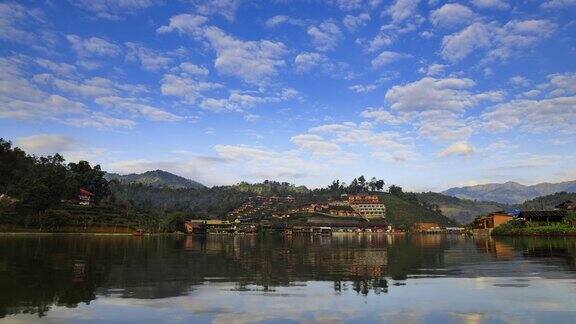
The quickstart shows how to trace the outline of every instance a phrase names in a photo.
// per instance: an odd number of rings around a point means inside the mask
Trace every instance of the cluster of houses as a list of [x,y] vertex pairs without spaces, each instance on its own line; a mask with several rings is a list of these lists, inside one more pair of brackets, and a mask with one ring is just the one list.
[[517,213],[494,212],[482,217],[477,218],[473,223],[472,227],[477,230],[492,229],[501,225],[514,219],[518,219],[534,223],[559,223],[563,222],[568,214],[568,211],[576,211],[576,202],[572,201],[566,201],[556,206],[554,210],[521,211]]
[[295,211],[295,198],[289,195],[285,197],[272,196],[270,197],[261,196],[249,197],[246,202],[245,202],[227,214],[227,219],[243,221],[251,220],[255,220],[259,218],[263,215],[279,216],[277,214],[282,211],[287,212]]
[[386,206],[379,201],[379,197],[377,195],[363,194],[358,194],[354,195],[342,195],[340,200],[329,201],[328,203],[322,204],[312,204],[303,208],[302,211],[324,214],[334,217],[353,217],[362,218],[367,220],[376,219],[384,219],[386,215]]

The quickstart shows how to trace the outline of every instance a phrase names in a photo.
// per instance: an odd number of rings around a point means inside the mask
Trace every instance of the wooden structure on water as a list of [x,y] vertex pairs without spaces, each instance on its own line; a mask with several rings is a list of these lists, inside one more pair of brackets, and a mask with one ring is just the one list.
[[188,221],[184,223],[185,230],[185,234],[190,235],[203,235],[207,234],[207,229],[206,221]]

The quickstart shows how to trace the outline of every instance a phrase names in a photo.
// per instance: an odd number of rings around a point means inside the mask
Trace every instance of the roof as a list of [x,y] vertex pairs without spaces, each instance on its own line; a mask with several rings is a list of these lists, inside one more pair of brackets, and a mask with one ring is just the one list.
[[88,195],[92,196],[94,194],[89,191],[85,189],[81,188],[80,189],[80,194],[84,195]]
[[566,215],[566,211],[562,210],[553,210],[549,211],[523,211],[519,213],[518,217],[527,219],[528,220],[538,220],[543,219],[541,220],[550,219],[563,219]]
[[355,211],[351,206],[347,205],[329,205],[329,210],[338,210],[354,212]]

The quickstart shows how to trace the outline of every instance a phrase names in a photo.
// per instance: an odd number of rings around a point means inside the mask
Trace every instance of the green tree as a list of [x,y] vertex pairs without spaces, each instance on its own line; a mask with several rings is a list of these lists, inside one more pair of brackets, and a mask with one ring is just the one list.
[[80,188],[83,188],[93,193],[95,202],[98,203],[101,199],[110,195],[110,190],[108,182],[104,177],[105,172],[102,171],[100,165],[97,165],[93,167],[90,166],[89,162],[85,161],[80,161],[77,163],[69,163],[68,166],[73,175],[72,179],[68,179],[68,187],[69,193],[77,195]]
[[393,195],[401,197],[403,195],[403,191],[402,187],[395,185],[391,185],[389,188],[389,193]]

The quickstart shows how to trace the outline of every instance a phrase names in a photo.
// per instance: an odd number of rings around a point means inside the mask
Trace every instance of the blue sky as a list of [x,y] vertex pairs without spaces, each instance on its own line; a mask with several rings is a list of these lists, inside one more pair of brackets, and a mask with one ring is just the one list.
[[319,187],[337,178],[347,182],[358,175],[375,176],[413,190],[442,190],[452,186],[507,181],[531,182],[575,180],[576,134],[576,0],[518,1],[492,0],[448,1],[402,0],[390,1],[368,0],[251,1],[69,0],[0,2],[0,135],[33,154],[63,153],[69,161],[84,159],[101,164],[105,170],[123,173],[162,169],[212,185],[272,179]]

